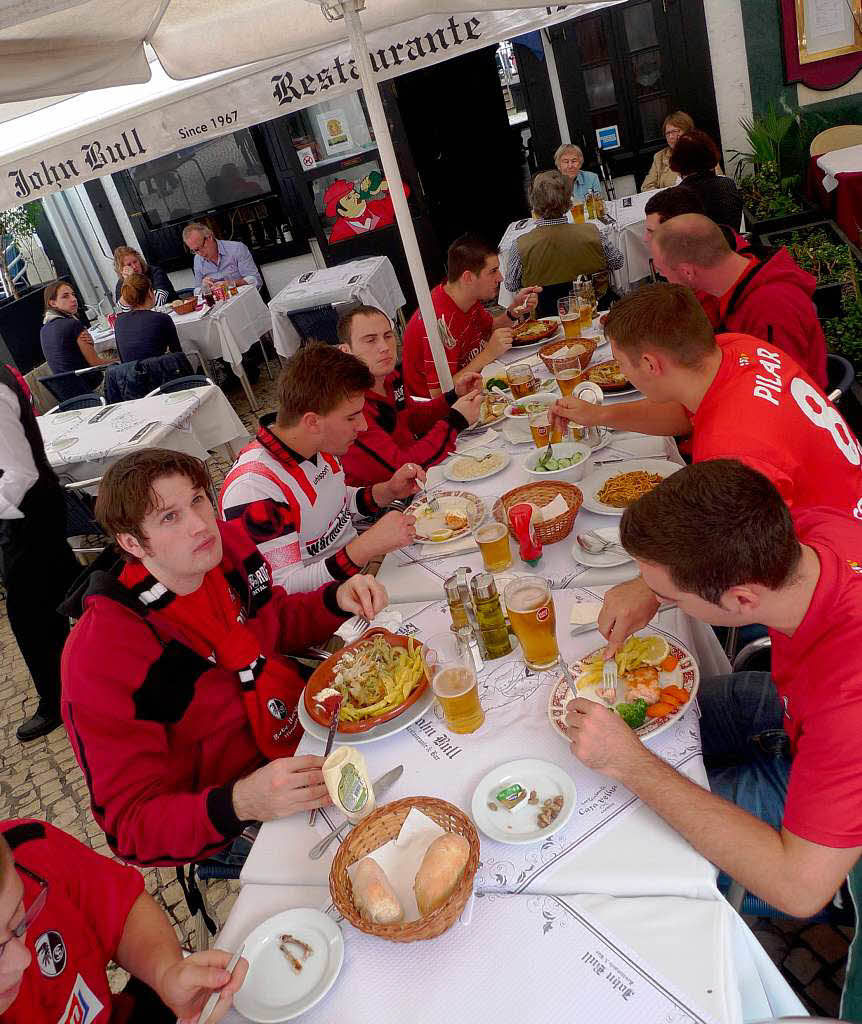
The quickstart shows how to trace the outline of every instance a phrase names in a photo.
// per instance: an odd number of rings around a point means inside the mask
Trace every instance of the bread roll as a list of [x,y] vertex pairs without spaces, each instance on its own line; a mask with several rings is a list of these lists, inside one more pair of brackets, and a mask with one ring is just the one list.
[[427,850],[414,880],[414,891],[418,908],[422,916],[428,915],[448,900],[461,878],[469,856],[470,848],[468,840],[462,834],[448,833],[433,841]]
[[353,875],[352,882],[354,901],[362,917],[376,924],[387,924],[400,922],[404,916],[404,911],[385,873],[371,857],[366,857],[358,863]]

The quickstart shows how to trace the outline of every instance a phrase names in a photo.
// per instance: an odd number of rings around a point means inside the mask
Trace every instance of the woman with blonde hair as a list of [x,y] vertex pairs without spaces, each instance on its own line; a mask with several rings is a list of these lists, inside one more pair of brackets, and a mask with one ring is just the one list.
[[117,247],[114,251],[114,265],[118,278],[115,288],[115,300],[118,312],[126,312],[129,307],[124,304],[121,294],[124,282],[131,274],[142,274],[149,279],[154,293],[155,305],[162,305],[177,298],[177,294],[167,274],[160,268],[153,265],[148,265],[141,253],[126,245]]
[[[672,151],[678,140],[683,135],[695,129],[694,120],[684,111],[676,111],[666,117],[661,128],[668,146],[655,154],[650,170],[641,186],[640,192],[675,186],[679,181],[679,173],[670,167]],[[719,163],[715,168],[715,173],[722,176],[723,172]]]

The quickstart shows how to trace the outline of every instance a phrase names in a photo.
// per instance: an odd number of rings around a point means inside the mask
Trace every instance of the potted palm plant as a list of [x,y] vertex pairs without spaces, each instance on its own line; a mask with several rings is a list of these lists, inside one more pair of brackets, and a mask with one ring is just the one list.
[[737,161],[734,177],[743,196],[746,228],[759,236],[810,222],[820,216],[819,211],[798,193],[800,182],[799,176],[784,174],[782,164],[782,146],[786,144],[793,127],[799,128],[798,116],[790,112],[779,113],[771,102],[765,113],[740,120],[751,148],[749,152],[733,151],[732,155]]

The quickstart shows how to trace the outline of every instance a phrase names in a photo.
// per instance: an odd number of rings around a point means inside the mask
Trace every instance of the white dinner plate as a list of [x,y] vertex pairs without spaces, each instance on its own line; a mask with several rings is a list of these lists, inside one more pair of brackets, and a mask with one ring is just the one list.
[[[412,704],[396,717],[360,733],[348,733],[336,732],[336,744],[348,744],[353,746],[375,742],[404,730],[418,719],[429,712],[434,701],[434,696],[430,684],[424,693]],[[328,737],[328,729],[313,720],[305,708],[304,693],[299,697],[298,712],[300,723],[305,731],[315,738],[325,743]]]
[[[481,499],[469,492],[463,491],[438,491],[431,494],[431,500],[437,499],[442,516],[450,509],[460,510],[464,506],[471,506],[478,512],[481,508]],[[414,543],[422,545],[436,546],[465,537],[469,534],[469,525],[460,529],[452,531],[450,535],[440,540],[433,540],[426,536],[417,536]],[[419,518],[423,516],[423,509],[427,509],[428,501],[423,497],[413,502],[409,508],[409,514]]]
[[[577,790],[574,782],[568,774],[555,764],[534,758],[526,758],[505,763],[492,770],[480,781],[473,794],[471,812],[475,823],[488,838],[505,844],[522,845],[543,841],[565,827],[575,808],[577,801]],[[539,803],[532,806],[525,799],[516,811],[510,811],[499,805],[495,798],[501,790],[516,783],[529,792],[535,789]],[[557,818],[545,828],[541,828],[536,821],[544,800],[559,795],[563,796],[563,806]],[[498,809],[492,812],[489,804],[495,804]]]
[[[342,967],[344,955],[344,942],[341,930],[333,920],[318,910],[310,908],[295,908],[278,914],[259,925],[245,940],[244,956],[250,965],[242,986],[233,999],[236,1010],[249,1020],[263,1024],[274,1024],[295,1019],[319,1002],[332,987]],[[294,971],[279,948],[279,937],[286,933],[309,945],[313,951],[303,963],[299,975]],[[288,947],[297,955],[296,947]]]
[[642,470],[652,474],[658,474],[666,478],[684,467],[665,459],[647,458],[622,461],[601,467],[580,482],[579,486],[583,494],[583,508],[589,511],[612,516],[622,516],[625,508],[616,508],[605,504],[598,500],[597,494],[610,478],[624,473]]
[[[654,736],[668,728],[691,706],[699,688],[699,670],[696,660],[680,640],[659,629],[649,626],[635,634],[641,636],[656,634],[662,636],[667,640],[671,652],[678,660],[678,665],[670,672],[660,670],[659,675],[659,687],[675,685],[688,691],[690,700],[678,711],[660,718],[646,720],[636,731],[642,739]],[[565,679],[561,676],[551,691],[548,706],[548,713],[552,726],[564,739],[569,740],[563,725],[569,702],[574,699]],[[584,661],[597,651],[605,649],[603,644],[569,666],[575,681],[585,668]],[[603,703],[595,693],[595,686],[578,689],[579,695]],[[626,685],[622,682],[617,692],[618,703],[626,701]]]
[[[470,449],[469,453],[456,453],[442,466],[444,475],[450,481],[461,483],[472,483],[494,475],[504,470],[510,464],[511,456],[507,453],[502,451],[492,452],[491,449],[477,447]],[[466,456],[470,454],[480,458],[486,455],[492,455],[499,456],[498,460],[481,465]],[[461,476],[456,469],[468,468],[473,464],[480,472],[472,476]],[[463,467],[459,464],[463,462]]]
[[[607,551],[596,554],[589,553],[579,546],[576,538],[571,549],[573,559],[583,565],[589,567],[605,568],[622,565],[632,560],[631,556],[624,551]],[[616,544],[620,544],[620,533],[618,525],[594,530],[602,539]]]
[[49,447],[56,451],[63,451],[73,446],[78,443],[79,439],[78,437],[61,437],[50,443]]

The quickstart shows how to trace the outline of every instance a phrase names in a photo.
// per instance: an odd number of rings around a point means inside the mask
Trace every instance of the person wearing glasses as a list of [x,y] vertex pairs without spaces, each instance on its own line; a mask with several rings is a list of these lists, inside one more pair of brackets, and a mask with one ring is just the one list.
[[185,227],[182,234],[183,242],[194,255],[193,269],[197,288],[207,283],[211,286],[219,281],[237,286],[252,284],[259,289],[262,285],[262,277],[247,246],[243,242],[217,239],[207,225],[194,221]]
[[[220,996],[208,1021],[213,1024],[226,1014],[247,972],[247,962],[241,958],[231,975],[225,970],[232,954],[215,949],[185,956],[168,917],[145,890],[142,873],[99,854],[52,826],[39,820],[11,820],[0,823],[0,1019],[6,1024],[31,1024],[38,1021],[88,1022],[104,1020],[158,1024],[196,1020],[209,996],[218,990]],[[113,995],[105,968],[113,960],[132,975],[125,989]]]
[[[684,111],[676,111],[666,116],[662,130],[667,146],[656,153],[649,171],[641,186],[641,192],[670,187],[679,183],[680,175],[678,171],[670,169],[671,156],[676,143],[682,135],[693,130],[695,126],[693,119]],[[720,164],[716,164],[715,173],[719,175],[723,174]]]

